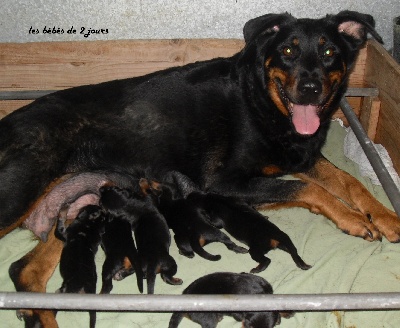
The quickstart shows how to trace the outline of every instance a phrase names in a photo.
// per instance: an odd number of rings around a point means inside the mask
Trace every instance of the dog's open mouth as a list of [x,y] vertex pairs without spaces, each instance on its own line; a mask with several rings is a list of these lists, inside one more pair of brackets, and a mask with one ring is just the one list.
[[318,129],[320,125],[320,119],[319,114],[324,106],[312,104],[297,104],[292,102],[287,95],[279,81],[276,81],[278,86],[280,97],[282,101],[285,105],[287,109],[291,116],[292,123],[295,128],[296,132],[302,135],[311,135],[315,133]]
[[315,133],[318,129],[320,125],[320,119],[318,115],[320,111],[320,106],[312,105],[313,104],[304,105],[289,103],[289,110],[292,116],[292,122],[296,130],[299,134],[306,135],[310,135]]

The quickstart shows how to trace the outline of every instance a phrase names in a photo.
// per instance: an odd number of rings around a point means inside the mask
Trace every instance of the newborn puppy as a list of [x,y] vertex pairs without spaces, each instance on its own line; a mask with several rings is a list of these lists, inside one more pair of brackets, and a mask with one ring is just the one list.
[[155,282],[156,274],[160,273],[163,280],[170,284],[181,284],[183,280],[173,277],[177,271],[177,266],[175,260],[169,255],[170,239],[169,229],[165,219],[159,212],[155,204],[154,194],[135,193],[129,190],[116,187],[106,187],[101,191],[103,196],[112,197],[114,206],[112,210],[113,215],[122,216],[130,223],[134,231],[137,247],[139,260],[142,266],[143,272],[147,280],[147,290],[148,294],[153,294]]
[[304,270],[311,268],[311,266],[305,263],[298,254],[297,250],[288,235],[281,230],[260,213],[248,205],[231,198],[211,193],[206,194],[198,193],[191,193],[188,197],[190,200],[199,202],[207,211],[209,215],[211,223],[220,228],[224,228],[229,234],[249,247],[249,253],[253,260],[257,261],[259,265],[251,270],[251,273],[257,273],[266,269],[272,260],[263,255],[271,250],[278,248],[289,253],[298,267]]
[[[183,294],[273,294],[272,286],[265,280],[258,276],[246,273],[241,274],[226,272],[219,272],[206,275],[198,279],[189,285],[183,292]],[[177,328],[184,316],[204,327],[211,328],[217,327],[218,322],[222,320],[224,315],[232,316],[236,320],[242,322],[244,328],[271,328],[280,323],[280,313],[276,311],[264,312],[239,312],[235,313],[213,312],[192,312],[190,313],[176,312],[172,314],[169,324],[169,328]]]
[[[93,205],[89,205],[81,209],[81,210],[76,218],[66,227],[66,217],[60,217],[57,223],[56,235],[65,242],[60,261],[60,272],[63,279],[62,285],[59,291],[62,293],[96,293],[97,274],[96,273],[95,256],[97,252],[101,237],[104,232],[105,215],[99,206]],[[94,311],[89,311],[91,328],[95,326],[96,319],[96,315]]]
[[106,255],[102,270],[102,286],[101,293],[110,293],[113,287],[112,279],[121,280],[136,271],[137,283],[140,293],[143,293],[143,274],[141,265],[139,261],[136,247],[133,239],[131,223],[127,221],[125,217],[112,217],[111,214],[105,224],[105,231],[102,237],[101,245]]
[[[136,224],[136,217],[132,216],[127,216],[123,208],[124,203],[126,198],[132,197],[133,191],[129,189],[123,189],[113,186],[105,186],[100,188],[100,199],[99,203],[108,214],[108,219],[105,225],[105,232],[102,238],[101,245],[106,255],[106,259],[103,265],[102,274],[102,280],[103,284],[101,293],[110,293],[113,287],[112,283],[112,279],[121,280],[136,271],[137,282],[138,288],[141,293],[143,292],[143,274],[142,267],[139,260],[137,251],[132,234],[132,225]],[[137,189],[136,191],[138,196],[145,197]]]
[[190,258],[194,257],[194,252],[204,258],[212,261],[216,261],[220,259],[221,255],[213,255],[205,251],[202,247],[213,242],[220,242],[225,244],[227,248],[237,253],[247,253],[246,249],[237,245],[231,241],[229,237],[215,227],[211,225],[207,219],[208,217],[205,209],[196,202],[181,198],[174,199],[178,192],[176,186],[171,184],[162,184],[162,190],[163,192],[160,201],[159,209],[166,219],[169,227],[173,230],[175,234],[174,238],[181,254]]

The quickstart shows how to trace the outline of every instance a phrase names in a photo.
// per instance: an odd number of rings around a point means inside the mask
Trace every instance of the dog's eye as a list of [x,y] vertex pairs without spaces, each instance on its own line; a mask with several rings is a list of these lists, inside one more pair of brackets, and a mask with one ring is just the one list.
[[284,48],[283,48],[282,52],[285,56],[289,56],[289,57],[293,55],[293,49],[290,47],[286,47]]
[[331,57],[333,56],[335,52],[333,48],[327,48],[326,50],[325,48],[324,55],[326,57]]

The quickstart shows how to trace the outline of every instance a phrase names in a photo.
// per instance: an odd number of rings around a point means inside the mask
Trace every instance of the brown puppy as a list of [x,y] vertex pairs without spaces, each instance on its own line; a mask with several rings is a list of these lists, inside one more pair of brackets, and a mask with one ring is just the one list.
[[[273,293],[272,286],[265,280],[258,276],[246,273],[241,274],[226,272],[218,272],[201,277],[189,285],[183,292],[183,294],[257,294],[263,295]],[[189,313],[175,312],[171,317],[169,324],[169,328],[177,328],[183,317],[187,317],[191,320],[201,325],[202,328],[215,328],[224,315],[232,316],[236,320],[242,322],[244,328],[271,328],[280,322],[281,313],[274,311],[272,312],[238,312],[234,313],[214,312],[195,312]],[[288,317],[288,312],[283,315]]]

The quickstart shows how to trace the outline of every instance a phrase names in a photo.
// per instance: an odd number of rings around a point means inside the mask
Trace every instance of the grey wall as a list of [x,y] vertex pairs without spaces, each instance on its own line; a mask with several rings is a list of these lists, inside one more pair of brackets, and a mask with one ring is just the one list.
[[[73,40],[139,39],[160,38],[242,38],[242,25],[249,19],[270,12],[276,13],[286,11],[297,17],[307,17],[316,18],[345,9],[355,10],[373,15],[376,19],[378,32],[383,36],[387,50],[392,47],[392,21],[394,17],[400,15],[400,0],[324,0],[320,1],[304,0],[260,0],[256,1],[232,0],[102,0],[83,1],[75,0],[56,1],[52,0],[2,0],[0,12],[0,42],[60,41]],[[86,33],[88,29],[108,29],[108,34],[90,35],[85,38],[80,29],[84,27]],[[53,27],[63,29],[64,34],[42,34],[45,26],[52,29]],[[77,34],[66,33],[73,26]],[[38,34],[29,33],[31,26]]]

